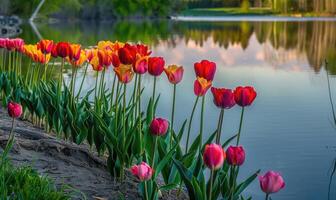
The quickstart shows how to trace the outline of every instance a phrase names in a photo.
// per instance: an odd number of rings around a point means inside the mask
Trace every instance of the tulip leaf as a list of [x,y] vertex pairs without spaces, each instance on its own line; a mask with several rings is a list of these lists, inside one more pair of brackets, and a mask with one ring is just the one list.
[[235,194],[235,198],[238,198],[241,193],[255,180],[260,172],[260,170],[257,171],[252,175],[246,179],[246,180],[239,184],[236,188]]
[[181,162],[174,159],[173,160],[173,161],[179,172],[183,181],[187,188],[190,200],[191,199],[196,199],[197,195],[194,189],[194,187],[192,183],[192,174],[188,169],[183,166]]

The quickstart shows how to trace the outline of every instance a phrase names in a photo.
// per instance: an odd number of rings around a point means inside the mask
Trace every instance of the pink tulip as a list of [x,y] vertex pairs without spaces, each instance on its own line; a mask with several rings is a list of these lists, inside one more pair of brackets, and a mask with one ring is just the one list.
[[146,181],[152,178],[153,170],[147,163],[143,162],[141,164],[132,166],[131,169],[131,173],[135,176],[141,181]]
[[22,114],[22,106],[20,104],[13,102],[9,102],[7,108],[8,108],[8,112],[9,116],[13,118],[17,118],[21,116]]
[[167,120],[162,118],[154,118],[151,123],[150,125],[150,129],[151,133],[152,134],[156,136],[160,136],[165,135],[168,129],[169,124]]
[[283,188],[285,187],[285,183],[282,177],[279,173],[273,171],[269,171],[263,176],[259,176],[260,186],[263,192],[264,192],[267,194],[275,193],[279,191]]
[[0,38],[0,48],[6,48],[6,45],[8,38]]
[[204,146],[206,147],[205,148],[203,156],[203,160],[206,166],[212,170],[215,170],[220,168],[223,164],[226,157],[226,155],[223,149],[220,145],[213,143],[209,145]]
[[243,147],[241,146],[231,146],[227,149],[226,153],[227,157],[227,161],[229,165],[232,165],[239,166],[243,164],[245,160],[245,152]]
[[211,90],[212,93],[214,98],[214,104],[218,107],[224,109],[229,109],[233,107],[236,103],[234,99],[234,95],[231,89],[222,88],[218,88],[212,87]]

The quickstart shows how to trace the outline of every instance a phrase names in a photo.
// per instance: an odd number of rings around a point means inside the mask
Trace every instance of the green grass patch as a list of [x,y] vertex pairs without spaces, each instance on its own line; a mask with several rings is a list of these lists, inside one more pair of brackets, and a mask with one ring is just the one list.
[[243,10],[239,8],[200,8],[196,9],[191,9],[185,10],[181,12],[181,15],[188,16],[230,16],[249,15],[258,15],[256,16],[265,15],[272,15],[276,14],[269,8],[251,8],[248,10]]
[[51,180],[46,177],[41,176],[34,170],[30,167],[24,167],[14,168],[8,161],[4,161],[0,167],[0,199],[3,200],[7,199],[16,200],[67,200],[71,198],[61,190],[57,190],[55,186]]

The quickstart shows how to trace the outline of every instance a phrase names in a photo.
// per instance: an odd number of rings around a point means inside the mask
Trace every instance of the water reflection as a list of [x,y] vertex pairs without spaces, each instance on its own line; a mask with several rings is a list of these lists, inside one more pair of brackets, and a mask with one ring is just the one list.
[[[258,59],[263,59],[272,66],[280,68],[290,64],[294,61],[303,62],[307,62],[312,69],[318,73],[321,69],[323,60],[326,59],[331,63],[329,69],[331,74],[336,74],[336,22],[332,21],[282,22],[189,22],[164,21],[122,21],[113,23],[99,23],[53,24],[54,25],[42,24],[36,26],[43,37],[58,40],[66,40],[74,42],[78,42],[88,45],[94,45],[99,40],[140,41],[148,44],[154,47],[164,42],[167,46],[174,47],[179,43],[183,42],[187,45],[193,44],[199,47],[203,47],[205,43],[210,42],[214,45],[224,49],[235,46],[245,50],[251,45],[252,38],[255,37],[257,42],[263,46],[264,51],[258,55]],[[28,24],[24,26],[25,31],[20,36],[32,42],[36,42],[38,38],[34,32],[29,30]]]

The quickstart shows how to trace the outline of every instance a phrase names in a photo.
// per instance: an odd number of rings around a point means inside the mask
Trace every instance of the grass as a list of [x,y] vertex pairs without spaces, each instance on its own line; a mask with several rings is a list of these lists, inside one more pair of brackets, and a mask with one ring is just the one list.
[[246,11],[239,8],[198,8],[196,9],[189,9],[182,12],[181,15],[186,16],[232,16],[247,15],[251,16],[258,15],[256,16],[265,15],[273,15],[275,14],[271,9],[267,8],[250,8],[250,9]]
[[269,15],[276,16],[283,16],[304,17],[317,17],[322,16],[326,17],[335,16],[335,14],[333,13],[317,13],[313,12],[297,13],[282,13],[273,11],[271,8],[251,8],[248,10],[244,10],[240,8],[227,8],[221,7],[223,8],[204,8],[190,9],[182,11],[181,14],[183,16],[265,16]]
[[51,200],[67,200],[71,198],[62,191],[57,190],[53,182],[46,177],[41,176],[34,170],[30,167],[24,167],[14,168],[8,161],[4,161],[0,166],[0,199],[3,200],[7,199],[16,200],[42,200],[46,199]]

